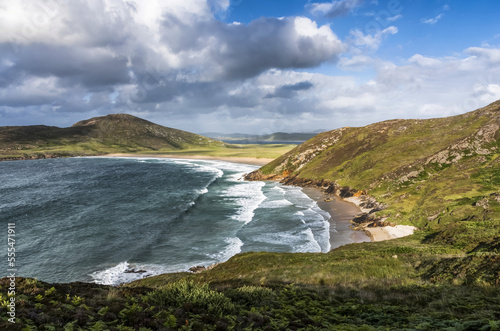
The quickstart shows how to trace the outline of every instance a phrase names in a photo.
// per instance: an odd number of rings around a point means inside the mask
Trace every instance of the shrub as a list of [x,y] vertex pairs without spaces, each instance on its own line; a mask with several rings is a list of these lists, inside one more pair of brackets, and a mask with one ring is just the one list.
[[202,309],[216,315],[221,316],[234,310],[234,306],[229,298],[218,292],[211,289],[207,283],[203,284],[198,284],[191,281],[182,280],[166,285],[166,286],[151,292],[144,296],[144,300],[153,305],[164,308],[169,307],[190,307]]

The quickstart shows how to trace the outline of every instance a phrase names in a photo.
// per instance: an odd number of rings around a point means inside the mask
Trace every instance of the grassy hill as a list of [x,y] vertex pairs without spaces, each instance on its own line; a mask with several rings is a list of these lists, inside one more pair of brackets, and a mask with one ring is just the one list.
[[[331,194],[369,196],[378,201],[374,212],[365,216],[364,221],[415,225],[421,229],[411,236],[388,241],[346,245],[326,253],[285,253],[251,252],[236,255],[226,262],[198,274],[186,273],[164,274],[116,287],[82,283],[50,284],[35,280],[18,278],[16,291],[18,326],[28,329],[163,330],[500,330],[500,174],[499,157],[500,100],[486,107],[460,116],[427,120],[395,120],[378,123],[361,128],[346,128],[322,133],[249,175],[250,179],[279,179],[291,184],[320,187]],[[8,297],[4,294],[10,285],[8,277],[0,280],[1,328],[13,327],[7,320]]]
[[191,133],[166,127],[126,114],[114,114],[78,122],[67,128],[62,128],[50,126],[41,126],[0,127],[0,159],[46,158],[51,157],[89,155],[100,155],[110,153],[125,153],[178,150],[196,147],[223,147],[225,143]]
[[435,235],[427,240],[445,242],[470,251],[497,251],[500,247],[500,161],[499,157],[500,135],[500,100],[483,108],[459,116],[425,120],[392,120],[357,128],[344,128],[322,133],[280,157],[248,177],[258,179],[267,178],[280,179],[288,183],[300,185],[315,185],[346,197],[367,194],[375,198],[385,209],[369,215],[363,221],[383,221],[395,224],[410,224],[422,229],[434,231]]

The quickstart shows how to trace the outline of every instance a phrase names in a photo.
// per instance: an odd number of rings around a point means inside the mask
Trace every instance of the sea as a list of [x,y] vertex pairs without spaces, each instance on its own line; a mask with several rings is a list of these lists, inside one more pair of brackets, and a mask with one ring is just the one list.
[[0,213],[6,239],[7,235],[7,223],[15,223],[16,275],[35,278],[47,282],[64,283],[78,281],[115,285],[158,274],[185,271],[194,266],[207,266],[224,261],[241,252],[257,251],[276,252],[328,252],[330,248],[330,214],[319,208],[317,202],[307,196],[299,187],[285,186],[275,182],[243,181],[243,175],[254,170],[257,166],[216,161],[134,157],[130,158],[84,157],[0,162]]

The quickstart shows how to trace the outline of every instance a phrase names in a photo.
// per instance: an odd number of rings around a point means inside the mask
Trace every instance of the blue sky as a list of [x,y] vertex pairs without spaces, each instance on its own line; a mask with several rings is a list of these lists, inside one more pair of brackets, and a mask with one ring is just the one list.
[[75,0],[69,3],[59,0],[17,2],[0,0],[0,117],[0,125],[23,125],[40,124],[68,126],[79,120],[111,113],[129,113],[164,125],[194,132],[240,132],[264,134],[279,131],[300,132],[351,126],[359,126],[394,118],[425,118],[449,116],[476,109],[500,98],[500,1],[418,0],[333,0],[328,1],[280,0],[270,1],[248,0]]

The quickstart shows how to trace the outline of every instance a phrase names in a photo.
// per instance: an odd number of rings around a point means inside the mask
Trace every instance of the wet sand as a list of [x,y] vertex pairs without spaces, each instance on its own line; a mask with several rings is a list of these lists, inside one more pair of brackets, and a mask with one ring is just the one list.
[[[317,201],[319,207],[327,212],[331,215],[330,222],[330,238],[331,250],[346,244],[365,242],[370,242],[371,240],[364,231],[358,231],[350,229],[350,220],[356,215],[361,212],[359,208],[351,202],[345,201],[341,198],[336,196],[327,196],[318,189],[312,188],[303,188],[303,192],[316,201]],[[334,200],[328,202],[324,201],[327,197]]]

